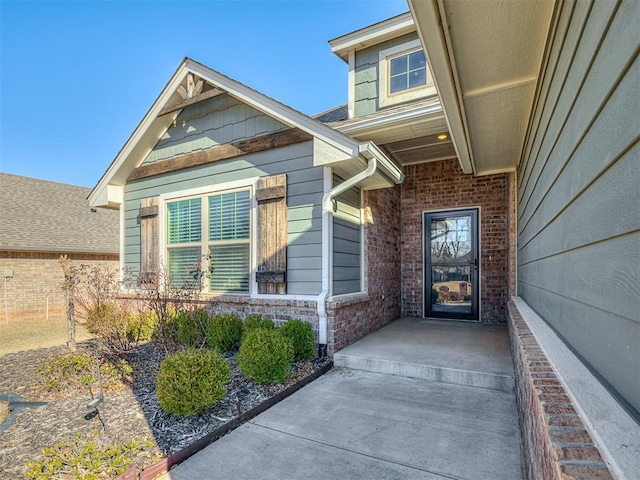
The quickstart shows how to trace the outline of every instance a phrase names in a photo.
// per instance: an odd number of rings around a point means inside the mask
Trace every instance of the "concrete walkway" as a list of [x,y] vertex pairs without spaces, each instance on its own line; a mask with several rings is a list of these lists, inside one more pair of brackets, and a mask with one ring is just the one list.
[[[335,369],[195,455],[163,476],[163,480],[212,479],[460,479],[522,479],[519,429],[514,394],[500,389],[475,387],[348,368]],[[452,336],[461,336],[460,324],[444,325]],[[415,326],[415,321],[403,320],[409,330]],[[390,335],[382,329],[363,341],[375,335]],[[393,330],[404,326],[400,324],[384,327]],[[460,354],[468,348],[474,351],[473,340]],[[462,329],[479,327],[471,324]],[[481,343],[482,333],[476,339]]]

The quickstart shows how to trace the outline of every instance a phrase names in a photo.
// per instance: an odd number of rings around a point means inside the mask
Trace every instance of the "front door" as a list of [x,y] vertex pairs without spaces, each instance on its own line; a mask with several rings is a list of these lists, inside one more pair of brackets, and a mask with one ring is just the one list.
[[425,316],[479,321],[478,308],[478,274],[478,209],[469,209],[443,212],[430,212],[424,214],[425,264]]

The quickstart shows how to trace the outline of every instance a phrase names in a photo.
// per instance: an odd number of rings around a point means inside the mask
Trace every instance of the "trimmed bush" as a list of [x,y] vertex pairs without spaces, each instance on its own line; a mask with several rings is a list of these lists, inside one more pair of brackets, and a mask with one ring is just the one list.
[[224,358],[217,352],[204,349],[188,349],[174,354],[168,355],[162,363],[156,381],[156,392],[161,408],[165,411],[183,416],[197,414],[224,398],[227,391],[226,385],[231,382],[230,367]]
[[311,324],[298,319],[289,320],[279,328],[280,333],[291,340],[294,351],[294,356],[295,360],[310,358],[314,355],[315,340]]
[[209,318],[207,324],[206,343],[210,348],[224,352],[234,349],[241,340],[243,331],[243,323],[237,316],[233,314],[222,315],[218,314]]
[[275,327],[273,320],[263,318],[261,315],[251,315],[246,317],[243,323],[243,327],[242,342],[247,337],[250,332],[256,329],[274,329]]
[[166,338],[164,340],[175,341],[188,347],[200,348],[205,344],[206,334],[206,328],[209,318],[208,314],[203,308],[191,311],[187,311],[183,310],[175,313],[169,320],[165,334]]
[[237,363],[243,374],[258,383],[282,383],[288,375],[294,358],[294,351],[290,340],[281,334],[278,330],[261,328],[257,328],[249,332],[242,345],[236,358]]

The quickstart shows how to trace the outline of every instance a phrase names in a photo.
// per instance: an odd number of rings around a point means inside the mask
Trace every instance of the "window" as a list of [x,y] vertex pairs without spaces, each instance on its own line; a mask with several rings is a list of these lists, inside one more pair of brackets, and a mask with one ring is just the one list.
[[390,84],[389,86],[390,94],[394,94],[406,90],[426,85],[426,58],[423,50],[418,51],[403,55],[390,59]]
[[436,93],[428,68],[425,54],[418,39],[401,45],[384,50],[379,53],[379,107],[390,106],[422,98]]
[[250,190],[235,191],[212,194],[166,202],[166,208],[168,272],[174,284],[180,286],[196,285],[203,280],[199,276],[200,271],[208,271],[207,282],[207,290],[212,292],[249,293],[250,261],[250,215],[251,211]]

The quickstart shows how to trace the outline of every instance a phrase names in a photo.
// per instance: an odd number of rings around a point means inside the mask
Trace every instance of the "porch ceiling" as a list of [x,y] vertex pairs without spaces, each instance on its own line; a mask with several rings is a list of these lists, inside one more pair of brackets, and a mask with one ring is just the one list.
[[554,5],[554,0],[512,0],[508,2],[501,0],[408,0],[427,55],[452,135],[453,141],[463,164],[467,158],[474,173],[479,175],[511,170],[516,167],[520,159],[533,102],[541,63]]
[[[361,141],[369,140],[380,146],[393,157],[401,165],[430,162],[457,157],[456,152],[450,136],[446,120],[438,98],[433,98],[428,100],[388,110],[346,121],[329,124],[334,128]],[[447,135],[446,139],[438,139],[438,135]]]

